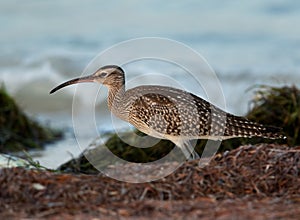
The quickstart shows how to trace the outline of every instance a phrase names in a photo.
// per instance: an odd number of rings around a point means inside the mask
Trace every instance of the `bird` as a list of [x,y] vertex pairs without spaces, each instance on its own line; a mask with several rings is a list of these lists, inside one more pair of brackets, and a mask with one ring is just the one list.
[[248,138],[259,137],[270,139],[282,139],[286,138],[282,132],[282,129],[277,127],[264,125],[251,121],[244,117],[234,115],[225,111],[203,99],[187,91],[176,88],[158,85],[145,85],[139,86],[126,90],[125,85],[125,72],[119,65],[107,65],[100,68],[90,75],[77,78],[70,80],[59,85],[50,91],[51,94],[64,87],[74,84],[88,82],[94,82],[102,84],[108,88],[108,93],[107,104],[110,111],[119,118],[129,123],[142,132],[146,134],[157,138],[169,140],[181,149],[187,160],[192,159],[198,159],[199,156],[191,144],[191,141],[197,139],[225,140],[231,138],[244,137]]

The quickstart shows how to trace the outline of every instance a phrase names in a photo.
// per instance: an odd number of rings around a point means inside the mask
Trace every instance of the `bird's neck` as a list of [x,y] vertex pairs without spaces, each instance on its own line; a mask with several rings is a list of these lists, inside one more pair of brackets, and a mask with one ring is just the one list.
[[115,113],[115,110],[118,110],[120,104],[125,93],[125,85],[121,84],[120,85],[108,86],[108,91],[109,89],[107,103],[110,110],[114,113]]

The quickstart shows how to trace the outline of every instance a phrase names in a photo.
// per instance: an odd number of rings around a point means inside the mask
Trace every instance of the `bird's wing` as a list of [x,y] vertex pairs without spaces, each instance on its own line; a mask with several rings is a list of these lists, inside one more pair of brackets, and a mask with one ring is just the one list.
[[131,108],[129,115],[130,122],[134,125],[141,130],[140,126],[144,127],[146,126],[150,129],[162,134],[170,134],[174,133],[174,135],[178,135],[180,131],[177,130],[180,128],[181,122],[180,117],[178,117],[179,113],[175,103],[167,97],[163,95],[155,93],[148,93],[140,96],[132,103]]
[[206,101],[192,94],[185,91],[173,88],[160,86],[144,86],[134,88],[134,94],[129,91],[130,99],[132,100],[129,115],[129,121],[139,129],[143,131],[143,128],[147,127],[161,133],[176,136],[180,135],[187,136],[193,136],[198,137],[201,132],[202,136],[208,135],[210,127],[206,124],[210,122],[210,104]]

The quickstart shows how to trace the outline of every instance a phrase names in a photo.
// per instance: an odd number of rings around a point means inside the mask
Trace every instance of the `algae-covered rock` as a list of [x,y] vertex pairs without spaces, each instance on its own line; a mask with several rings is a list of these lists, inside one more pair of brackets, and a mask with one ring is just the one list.
[[44,144],[55,140],[61,137],[61,132],[55,131],[49,128],[43,127],[35,121],[28,118],[21,110],[12,98],[7,94],[6,90],[2,87],[0,87],[0,152],[12,152],[31,149],[37,149],[41,148]]

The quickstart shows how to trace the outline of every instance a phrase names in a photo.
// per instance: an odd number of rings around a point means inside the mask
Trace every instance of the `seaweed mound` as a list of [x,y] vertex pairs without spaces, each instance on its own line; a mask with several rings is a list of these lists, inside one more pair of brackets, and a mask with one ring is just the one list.
[[[139,135],[145,135],[139,131],[134,132],[125,132],[117,134],[107,134],[107,141],[103,144],[101,143],[101,139],[97,139],[86,149],[80,154],[78,158],[74,158],[61,165],[58,170],[70,173],[75,173],[96,174],[100,172],[94,167],[96,163],[99,170],[115,162],[120,158],[129,162],[142,163],[152,162],[157,160],[163,157],[169,153],[175,146],[173,143],[167,140],[161,140],[157,139],[157,142],[154,146],[146,148],[142,148],[131,146],[123,141],[123,138],[130,139],[132,144],[133,142],[135,146],[141,146],[145,145],[139,137]],[[107,157],[108,156],[105,148],[106,148],[118,157],[112,159]],[[95,161],[92,165],[89,160]]]
[[28,118],[21,110],[12,98],[7,94],[6,90],[2,87],[0,90],[0,153],[13,152],[31,149],[40,149],[44,144],[55,140],[61,137],[61,132],[57,131],[47,128],[43,127],[36,122]]
[[275,87],[264,86],[260,86],[256,92],[255,97],[252,101],[254,105],[253,109],[248,113],[246,117],[257,122],[264,124],[268,124],[283,128],[284,131],[288,138],[288,144],[292,146],[299,145],[300,143],[300,91],[296,86],[287,87],[287,86],[279,88]]

